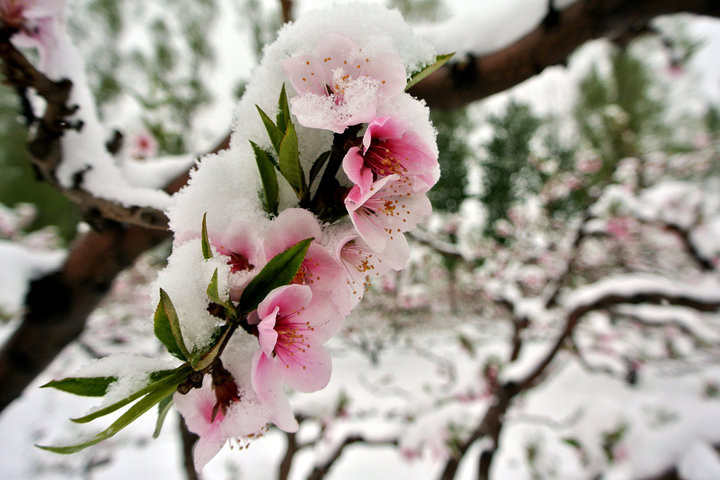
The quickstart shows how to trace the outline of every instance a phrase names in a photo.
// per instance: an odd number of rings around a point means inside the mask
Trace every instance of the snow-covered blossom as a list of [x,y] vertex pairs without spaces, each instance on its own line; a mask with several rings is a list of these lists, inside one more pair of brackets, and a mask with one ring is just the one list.
[[228,258],[226,262],[230,267],[230,277],[228,281],[231,289],[230,295],[233,300],[238,300],[243,289],[266,262],[262,247],[261,238],[257,229],[247,222],[240,219],[233,221],[220,235],[209,233],[210,241],[220,254]]
[[378,117],[369,124],[363,138],[362,147],[352,147],[347,153],[343,161],[343,168],[349,179],[359,186],[362,191],[366,192],[375,180],[394,174],[416,178],[417,185],[422,188],[430,188],[438,179],[431,173],[438,167],[437,159],[417,134],[409,130],[396,120],[388,117]]
[[332,32],[323,36],[313,54],[289,58],[283,62],[283,67],[291,83],[298,95],[291,100],[292,111],[297,117],[299,123],[306,127],[332,130],[337,133],[342,133],[347,126],[369,122],[374,119],[380,96],[391,96],[402,92],[406,84],[406,72],[400,57],[391,53],[372,54],[363,52],[363,48],[345,35]]

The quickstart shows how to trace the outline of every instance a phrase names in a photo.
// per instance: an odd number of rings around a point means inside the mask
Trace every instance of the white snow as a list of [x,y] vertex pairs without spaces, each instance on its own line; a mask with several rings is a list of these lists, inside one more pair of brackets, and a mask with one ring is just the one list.
[[65,250],[46,251],[33,250],[18,243],[0,240],[0,265],[2,265],[2,273],[0,277],[0,310],[11,315],[18,314],[23,307],[26,294],[31,281],[60,268],[65,258],[66,254]]

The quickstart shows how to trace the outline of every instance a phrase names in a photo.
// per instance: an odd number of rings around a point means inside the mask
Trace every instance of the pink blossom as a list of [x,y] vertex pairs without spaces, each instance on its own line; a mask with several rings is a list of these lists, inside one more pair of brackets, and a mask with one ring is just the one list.
[[222,355],[223,365],[215,373],[205,375],[201,388],[191,390],[185,395],[176,392],[173,397],[173,402],[177,409],[183,416],[189,429],[200,437],[193,450],[195,469],[200,472],[205,464],[212,459],[223,446],[228,439],[234,439],[242,443],[251,438],[261,435],[266,431],[268,422],[272,422],[286,432],[297,432],[298,425],[284,395],[273,392],[261,401],[252,387],[251,372],[252,357],[257,347],[253,336],[235,334]]
[[201,471],[205,464],[213,458],[225,443],[227,439],[223,427],[223,422],[225,418],[225,409],[218,409],[213,419],[213,411],[217,403],[217,399],[211,385],[211,380],[209,376],[205,376],[202,388],[192,390],[184,395],[177,393],[173,396],[174,405],[183,416],[189,430],[200,437],[193,448],[195,470]]
[[131,156],[136,159],[143,159],[155,156],[157,152],[157,142],[152,134],[148,130],[143,130],[134,135],[132,139]]
[[22,47],[38,48],[40,55],[40,64],[45,65],[48,60],[48,48],[57,39],[59,24],[63,18],[65,7],[65,0],[0,0],[0,19],[6,24],[20,29],[18,33],[12,37],[13,42]]
[[220,234],[209,232],[210,243],[217,249],[218,253],[227,257],[227,264],[231,267],[229,281],[231,289],[230,293],[231,299],[238,300],[244,288],[266,262],[259,233],[255,227],[243,220],[235,220]]
[[353,224],[364,241],[371,249],[395,258],[407,258],[408,252],[407,242],[402,233],[414,228],[416,224],[431,212],[431,205],[426,195],[416,192],[412,180],[394,174],[375,181],[365,193],[357,185],[352,188],[345,199],[345,204]]
[[615,217],[608,220],[606,227],[606,231],[611,235],[622,241],[629,239],[631,235],[631,232],[634,226],[633,220],[629,217]]
[[256,401],[246,401],[233,382],[236,393],[234,397],[223,399],[218,395],[218,389],[212,385],[211,375],[205,375],[201,389],[192,390],[186,394],[175,393],[173,397],[174,404],[183,417],[189,430],[200,437],[193,448],[194,466],[197,471],[201,471],[204,466],[219,452],[228,439],[234,438],[240,440],[245,437],[251,438],[263,433],[268,419],[267,411]]
[[363,192],[367,191],[375,180],[393,174],[404,176],[420,176],[418,184],[425,188],[430,188],[438,179],[432,174],[438,165],[437,158],[417,134],[409,130],[398,121],[388,117],[378,117],[369,124],[363,138],[362,147],[351,147],[343,159],[343,168],[349,179],[361,188]]
[[576,161],[576,166],[577,170],[581,173],[588,174],[592,174],[598,172],[602,167],[602,160],[597,157],[584,157]]
[[321,300],[332,303],[341,315],[347,315],[350,310],[348,297],[338,290],[338,285],[342,285],[346,280],[346,275],[342,267],[335,259],[320,243],[322,236],[322,229],[312,213],[307,210],[299,208],[291,208],[282,211],[274,221],[265,236],[265,256],[269,259],[302,240],[309,238],[314,238],[308,249],[306,256],[293,280],[293,284],[310,286],[315,301]]
[[340,328],[342,319],[329,313],[325,302],[312,302],[312,292],[307,285],[288,285],[274,289],[257,307],[259,351],[252,358],[252,384],[260,399],[266,401],[276,395],[283,383],[298,391],[309,392],[323,388],[328,383],[331,372],[331,360],[329,354],[322,344]]
[[345,268],[348,275],[346,282],[352,301],[350,308],[354,308],[363,297],[366,290],[369,286],[372,278],[377,278],[385,274],[394,266],[398,269],[402,268],[407,260],[407,255],[385,259],[379,254],[371,249],[357,234],[353,233],[340,242],[340,247],[338,251],[338,257]]
[[389,53],[379,54],[366,53],[353,40],[339,33],[328,33],[321,38],[315,53],[286,59],[283,63],[283,68],[298,95],[291,99],[291,109],[301,125],[311,128],[328,129],[341,134],[347,126],[370,122],[375,116],[380,95],[388,97],[402,92],[406,84],[406,72],[401,59],[397,56]]

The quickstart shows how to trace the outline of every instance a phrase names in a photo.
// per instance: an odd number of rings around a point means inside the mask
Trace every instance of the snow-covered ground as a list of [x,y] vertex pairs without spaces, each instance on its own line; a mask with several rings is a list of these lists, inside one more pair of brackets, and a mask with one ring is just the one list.
[[[447,327],[412,328],[394,338],[370,319],[356,316],[350,319],[356,330],[330,344],[335,364],[331,383],[324,391],[292,397],[296,412],[311,418],[303,423],[297,439],[302,442],[314,440],[322,427],[324,438],[296,455],[290,478],[304,479],[315,464],[322,462],[347,435],[358,434],[369,440],[399,440],[399,446],[357,444],[348,446],[327,477],[333,479],[436,479],[449,452],[447,441],[454,432],[472,430],[490,402],[483,390],[482,369],[489,357],[507,355],[509,331],[500,324],[478,318],[460,320],[447,317]],[[689,480],[720,478],[719,458],[711,446],[720,443],[720,363],[717,358],[668,361],[642,369],[635,384],[599,373],[589,373],[568,357],[544,384],[521,398],[509,414],[493,472],[494,479],[546,478],[581,479],[604,471],[607,478],[632,480],[656,474],[677,463]],[[72,346],[0,418],[0,479],[71,479],[182,478],[180,445],[176,417],[172,415],[158,440],[150,439],[156,415],[150,413],[114,438],[77,455],[61,456],[35,449],[31,445],[73,436],[89,426],[77,426],[67,421],[68,415],[78,415],[95,402],[35,387],[86,362],[88,357],[79,346]],[[245,448],[227,446],[205,469],[206,479],[240,478],[257,479],[273,478],[285,449],[284,433],[272,430]],[[465,458],[458,479],[474,479],[479,443]],[[359,337],[383,344],[375,362],[356,345]],[[614,461],[608,462],[603,446],[604,436],[620,431],[624,432],[607,448]],[[473,355],[459,339],[471,339],[477,349]],[[336,410],[341,396],[349,399],[339,415]],[[534,341],[529,349],[539,351],[547,342]],[[528,449],[536,449],[534,463],[528,464]],[[83,341],[93,343],[91,330]]]

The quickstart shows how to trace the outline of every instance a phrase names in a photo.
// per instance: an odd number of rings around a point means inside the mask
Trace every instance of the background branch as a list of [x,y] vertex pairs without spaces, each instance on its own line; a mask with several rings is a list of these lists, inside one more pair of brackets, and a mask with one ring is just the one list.
[[580,0],[563,10],[555,12],[553,22],[543,22],[530,32],[512,44],[492,54],[476,57],[471,55],[463,61],[445,66],[426,79],[410,89],[410,93],[425,100],[432,109],[454,109],[506,90],[540,73],[547,67],[566,63],[570,53],[589,40],[604,37],[612,40],[621,38],[625,41],[646,31],[647,24],[658,15],[684,12],[715,16],[720,16],[720,4],[713,0]]

